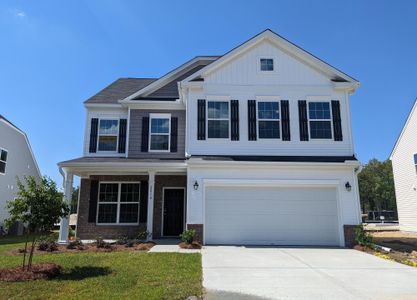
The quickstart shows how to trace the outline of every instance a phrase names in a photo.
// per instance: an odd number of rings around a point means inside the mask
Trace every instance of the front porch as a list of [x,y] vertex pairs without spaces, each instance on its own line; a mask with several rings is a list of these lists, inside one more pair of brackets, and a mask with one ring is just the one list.
[[[116,239],[124,236],[135,237],[142,231],[147,230],[150,234],[149,239],[178,238],[180,233],[186,228],[187,186],[187,178],[185,165],[183,161],[179,162],[168,161],[164,163],[156,162],[151,165],[147,162],[139,164],[138,160],[124,159],[122,165],[116,166],[108,163],[96,164],[87,163],[79,164],[65,162],[60,164],[61,173],[64,178],[65,199],[70,202],[73,186],[73,176],[80,176],[80,189],[77,213],[77,220],[76,237],[85,240],[93,240],[99,237],[106,239]],[[61,220],[59,243],[68,243],[68,218]]]

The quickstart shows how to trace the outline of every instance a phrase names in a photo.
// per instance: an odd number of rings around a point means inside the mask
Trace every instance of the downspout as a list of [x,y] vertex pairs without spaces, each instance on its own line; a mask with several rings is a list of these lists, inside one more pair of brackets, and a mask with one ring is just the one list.
[[358,213],[358,224],[362,224],[362,219],[361,215],[362,215],[360,199],[359,187],[357,175],[361,172],[363,168],[362,164],[360,164],[360,165],[354,168],[353,171],[353,175],[355,183],[356,184],[354,184],[356,188],[355,189],[356,198],[358,199],[357,204],[358,202],[358,209],[357,207]]

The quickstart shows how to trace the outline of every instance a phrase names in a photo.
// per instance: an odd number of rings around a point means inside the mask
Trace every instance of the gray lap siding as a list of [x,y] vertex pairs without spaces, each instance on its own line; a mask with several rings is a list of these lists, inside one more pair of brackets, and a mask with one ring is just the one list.
[[[98,176],[94,175],[89,178],[82,178],[80,185],[80,195],[78,213],[77,229],[76,232],[78,238],[83,239],[94,239],[98,237],[113,239],[123,236],[129,236],[134,237],[141,231],[147,229],[147,224],[144,222],[134,226],[130,225],[97,225],[96,222],[88,222],[91,180],[123,182],[135,181],[148,182],[148,175],[102,175]],[[161,238],[162,228],[162,209],[163,187],[186,187],[186,175],[155,175],[155,182],[154,204],[153,223],[153,238]],[[140,201],[147,201],[147,199],[140,199]]]

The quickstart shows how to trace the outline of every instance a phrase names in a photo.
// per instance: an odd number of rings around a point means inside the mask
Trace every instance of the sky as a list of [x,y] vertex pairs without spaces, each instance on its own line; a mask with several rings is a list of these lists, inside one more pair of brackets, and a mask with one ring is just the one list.
[[397,0],[313,1],[309,0],[269,1],[260,0],[252,1],[156,1],[99,0],[95,1],[17,1],[1,0],[0,6],[0,113],[27,133],[42,174],[48,175],[60,184],[61,180],[56,163],[81,156],[85,122],[84,101],[119,77],[159,77],[197,55],[221,55],[265,29],[269,28],[296,44],[360,81],[362,86],[350,97],[355,153],[364,164],[371,158],[387,160],[417,95],[417,1]]

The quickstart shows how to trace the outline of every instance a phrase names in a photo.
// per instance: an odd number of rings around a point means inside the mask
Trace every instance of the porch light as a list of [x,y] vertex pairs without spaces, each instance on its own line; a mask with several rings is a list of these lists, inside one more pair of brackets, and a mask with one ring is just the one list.
[[348,182],[346,182],[345,187],[347,191],[351,191],[352,187],[350,183]]
[[197,181],[195,181],[194,186],[193,184],[194,190],[198,190],[199,185]]

